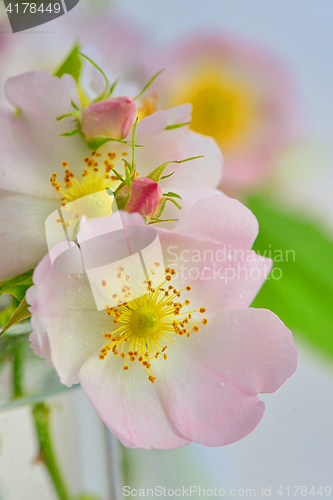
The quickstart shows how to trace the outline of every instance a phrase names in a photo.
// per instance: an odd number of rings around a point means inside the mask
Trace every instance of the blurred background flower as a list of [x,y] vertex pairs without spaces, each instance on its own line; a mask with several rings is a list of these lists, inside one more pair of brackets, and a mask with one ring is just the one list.
[[180,38],[173,42],[172,49],[167,48],[164,57],[158,52],[155,63],[156,68],[164,67],[165,71],[154,84],[159,100],[159,104],[163,107],[189,102],[193,105],[191,128],[200,133],[214,137],[221,148],[225,158],[225,165],[221,188],[230,195],[241,196],[242,192],[257,189],[271,177],[275,158],[280,154],[281,148],[286,147],[295,136],[297,130],[295,98],[289,73],[283,62],[273,53],[263,47],[236,36],[202,31],[186,39]]

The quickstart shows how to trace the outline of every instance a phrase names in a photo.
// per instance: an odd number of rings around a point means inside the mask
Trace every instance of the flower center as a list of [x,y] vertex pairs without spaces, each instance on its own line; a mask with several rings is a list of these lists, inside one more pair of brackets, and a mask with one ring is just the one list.
[[146,336],[151,337],[155,335],[159,329],[160,323],[158,315],[155,309],[152,307],[145,306],[138,310],[133,313],[131,322],[134,333],[139,337],[145,338]]
[[181,90],[177,92],[177,103],[189,102],[193,104],[192,120],[190,126],[191,129],[197,132],[212,136],[225,147],[230,146],[246,137],[251,129],[251,123],[253,120],[253,114],[251,89],[241,81],[226,74],[220,74],[209,69],[203,68],[201,72],[184,85]]
[[[81,180],[77,179],[68,166],[68,161],[62,162],[62,166],[65,170],[63,182],[57,182],[57,173],[53,173],[50,180],[51,184],[61,195],[62,209],[69,212],[66,222],[67,227],[77,224],[83,214],[89,219],[96,217],[106,217],[112,213],[112,204],[113,198],[107,194],[106,188],[116,189],[120,182],[117,176],[113,174],[113,170],[123,157],[127,156],[128,152],[123,152],[120,159],[114,152],[108,152],[105,161],[101,160],[102,155],[96,151],[92,151],[91,157],[87,157],[83,159],[84,167],[81,176]],[[63,219],[57,219],[57,223],[64,223]],[[99,193],[95,196],[88,196],[97,193]],[[122,169],[124,165],[119,165]]]
[[117,277],[120,294],[116,293],[110,289],[106,281],[102,279],[101,286],[107,289],[116,306],[105,305],[105,309],[108,315],[114,318],[113,322],[120,325],[116,330],[104,334],[104,338],[110,341],[101,349],[100,360],[104,360],[109,351],[125,360],[124,371],[129,369],[128,362],[138,361],[148,370],[148,380],[154,384],[155,379],[150,370],[153,363],[160,359],[166,360],[168,356],[165,352],[169,345],[174,343],[176,336],[186,335],[189,339],[192,332],[198,333],[199,329],[198,323],[205,325],[209,322],[205,318],[200,321],[191,316],[196,313],[203,313],[207,310],[203,308],[197,310],[182,312],[182,309],[190,304],[189,299],[182,302],[178,300],[182,292],[191,290],[190,285],[178,291],[170,282],[176,275],[176,270],[167,267],[159,280],[153,285],[150,277],[155,274],[155,269],[161,265],[157,261],[150,273],[149,280],[143,282],[142,296],[135,296],[129,284],[130,276],[124,274],[124,267],[119,267]]

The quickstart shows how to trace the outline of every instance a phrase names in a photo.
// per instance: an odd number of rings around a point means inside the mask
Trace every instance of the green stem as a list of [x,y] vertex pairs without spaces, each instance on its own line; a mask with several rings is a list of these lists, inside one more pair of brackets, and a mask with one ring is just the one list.
[[24,372],[23,368],[24,356],[24,344],[21,339],[15,339],[12,349],[13,357],[12,373],[13,379],[13,397],[18,398],[23,396],[23,386]]
[[70,496],[67,487],[63,478],[59,467],[50,432],[50,408],[45,403],[41,402],[34,405],[32,411],[39,444],[40,447],[41,457],[50,475],[60,500],[70,500]]

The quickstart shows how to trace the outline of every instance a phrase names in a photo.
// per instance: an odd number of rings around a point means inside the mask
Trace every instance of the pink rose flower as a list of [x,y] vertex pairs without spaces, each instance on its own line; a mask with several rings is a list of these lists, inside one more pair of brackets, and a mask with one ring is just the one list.
[[163,55],[159,51],[152,69],[163,67],[167,68],[154,83],[153,89],[157,91],[163,108],[190,102],[193,106],[193,118],[190,126],[192,130],[214,137],[221,148],[225,157],[224,174],[220,187],[228,193],[238,195],[245,191],[260,187],[271,175],[274,160],[280,152],[296,135],[296,104],[290,77],[284,64],[273,54],[259,46],[253,45],[246,40],[215,34],[203,34],[203,35],[177,42],[173,50],[169,50]]
[[127,136],[133,124],[136,112],[136,105],[132,98],[125,96],[121,96],[90,104],[81,111],[81,130],[86,140],[102,137],[109,137],[117,139],[121,139]]
[[[243,438],[253,430],[262,418],[265,404],[257,398],[257,393],[274,393],[295,370],[297,355],[291,333],[271,311],[248,308],[269,272],[271,262],[250,250],[258,230],[257,221],[251,212],[235,200],[219,195],[199,201],[184,216],[172,231],[156,228],[165,261],[152,262],[149,281],[144,281],[141,295],[132,295],[132,288],[136,286],[135,268],[131,271],[115,262],[115,279],[105,280],[105,265],[98,269],[101,282],[92,284],[85,274],[71,275],[55,271],[47,254],[38,265],[33,276],[35,285],[27,291],[27,301],[31,306],[33,331],[30,338],[33,350],[55,368],[62,383],[69,386],[80,382],[89,399],[110,430],[117,435],[124,445],[130,447],[168,449],[183,446],[193,441],[208,446],[222,446]],[[84,244],[103,234],[104,244],[92,249],[92,258],[98,255],[104,265],[116,257],[121,243],[132,246],[132,240],[126,236],[122,242],[117,231],[117,246],[112,232],[119,229],[119,213],[127,235],[131,230],[147,229],[140,215],[120,212],[104,219],[92,219],[82,223],[78,237]],[[94,297],[105,303],[105,310],[98,310]],[[237,269],[242,269],[238,277],[229,278]],[[80,250],[86,256],[82,245],[76,256],[80,264]]]
[[[66,74],[60,79],[45,72],[34,71],[11,78],[5,83],[6,98],[13,108],[0,106],[0,221],[2,229],[0,236],[0,279],[5,279],[27,271],[36,265],[48,250],[45,234],[45,222],[50,214],[65,204],[77,199],[109,188],[115,190],[120,183],[112,173],[112,167],[124,176],[124,159],[131,160],[131,147],[116,142],[108,143],[99,148],[98,155],[93,154],[79,134],[72,137],[62,137],[61,134],[69,131],[70,125],[67,120],[57,121],[57,117],[72,112],[71,98],[77,103],[76,87],[74,81]],[[163,180],[161,186],[165,192],[176,191],[182,198],[182,211],[171,205],[166,207],[165,218],[177,218],[198,200],[215,193],[222,174],[222,156],[214,140],[191,131],[187,127],[165,130],[167,126],[177,123],[190,121],[191,105],[184,105],[167,111],[159,111],[141,120],[137,127],[136,142],[144,147],[136,148],[135,161],[139,175],[145,177],[159,165],[169,160],[179,160],[201,155],[205,157],[182,164],[170,164],[165,171],[165,175],[175,172],[172,176]],[[131,131],[124,140],[131,143]]]

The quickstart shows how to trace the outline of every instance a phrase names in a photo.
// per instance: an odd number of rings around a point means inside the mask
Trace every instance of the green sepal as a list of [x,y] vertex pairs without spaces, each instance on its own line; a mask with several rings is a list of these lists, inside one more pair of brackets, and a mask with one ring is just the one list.
[[163,192],[163,196],[168,197],[174,197],[180,199],[182,199],[181,196],[173,192],[170,192],[169,190],[169,192],[165,194]]
[[76,116],[77,114],[73,112],[71,113],[67,113],[56,118],[58,122],[59,121],[60,121],[65,118],[68,117]]
[[[164,163],[159,166],[150,173],[147,177],[158,183],[161,178],[161,176],[167,166],[172,163],[178,163],[178,164],[182,163],[196,159],[202,158],[204,156],[197,156],[195,157],[188,158],[181,160],[172,160]],[[168,176],[173,175],[174,171],[173,173],[162,178],[170,177]]]
[[115,194],[111,188],[107,187],[106,186],[106,191],[109,196],[115,196]]
[[[92,139],[86,140],[87,145],[90,149],[95,150],[99,149],[100,147],[106,143],[111,141],[120,143],[127,146],[131,146],[131,144],[123,140],[119,139],[112,138],[106,137],[98,137]],[[135,147],[143,147],[140,145],[135,145]]]
[[2,328],[0,332],[0,336],[4,333],[11,327],[17,323],[22,321],[30,317],[31,315],[30,311],[28,309],[29,306],[26,302],[25,297],[21,302],[20,304],[14,312],[6,325]]
[[62,136],[65,137],[71,137],[79,133],[80,131],[77,129],[67,132],[64,133],[60,135]]
[[125,164],[125,181],[127,186],[130,192],[132,179],[131,174],[131,166],[127,161],[123,159],[123,160]]
[[125,194],[119,194],[116,196],[112,205],[112,210],[113,212],[117,210],[125,210],[127,203],[129,199],[129,194],[127,193]]
[[135,168],[135,159],[134,161],[135,155],[135,139],[136,129],[138,121],[138,117],[137,117],[133,125],[132,138],[132,163],[133,171]]
[[[271,250],[272,256],[275,260],[271,274],[253,303],[253,307],[268,308],[274,312],[297,334],[303,336],[316,347],[333,357],[333,240],[318,227],[314,222],[300,215],[296,215],[282,209],[275,203],[267,197],[260,196],[249,200],[248,205],[258,219],[260,228],[259,235],[254,245],[254,249],[262,255]],[[283,261],[276,260],[280,251],[283,256]],[[277,268],[281,268],[282,274],[280,280],[272,277],[281,275]],[[288,249],[288,262],[286,257]]]
[[20,302],[24,299],[26,292],[28,288],[33,285],[32,277],[33,269],[32,270],[10,279],[5,280],[0,283],[0,294],[7,293],[12,295],[17,298]]
[[161,177],[161,176],[165,169],[170,163],[171,162],[165,162],[152,171],[148,176],[147,174],[147,178],[149,178],[155,182],[158,183]]
[[54,76],[60,77],[65,74],[68,74],[72,76],[76,82],[78,82],[81,74],[82,66],[82,62],[79,56],[79,52],[80,48],[76,42],[71,51],[67,56],[64,61],[58,69],[54,74]]
[[103,70],[91,59],[87,56],[80,52],[78,52],[79,55],[89,61],[102,75],[105,81],[106,86],[105,89],[93,102],[97,102],[102,100],[105,98],[109,91],[109,82],[107,77]]
[[80,111],[79,108],[73,100],[71,100],[71,104],[73,108],[77,111]]
[[183,122],[185,123],[181,123],[172,125],[168,125],[164,130],[171,130],[186,126],[187,124],[188,126],[190,122]]
[[162,214],[166,205],[167,200],[164,198],[162,198],[162,199],[159,206],[158,211],[156,214],[156,215],[155,219],[159,219],[159,218]]
[[119,80],[117,78],[110,86],[110,84],[106,75],[102,69],[91,59],[82,53],[80,51],[79,54],[80,55],[90,62],[102,75],[105,81],[105,88],[103,92],[93,101],[95,103],[109,98],[113,92]]
[[172,198],[166,198],[165,197],[166,201],[170,201],[171,202],[179,209],[181,209],[181,206]]
[[[112,170],[116,176],[122,183],[123,184],[125,184],[125,181],[121,175],[114,169],[112,169]],[[119,188],[119,185],[116,191],[116,194]]]
[[106,98],[110,97],[112,94],[115,88],[119,81],[119,79],[116,79],[112,85],[110,87],[108,91],[108,95],[107,93]]
[[163,219],[155,218],[151,218],[149,224],[149,225],[162,222],[175,222],[179,220],[177,219]]
[[175,171],[167,175],[160,177],[159,181],[160,179],[160,181],[164,179],[168,178],[175,174]]
[[141,91],[137,96],[132,99],[135,100],[142,96],[143,94],[149,87],[153,82],[164,70],[163,68],[162,70],[158,71],[149,81],[144,87]]

